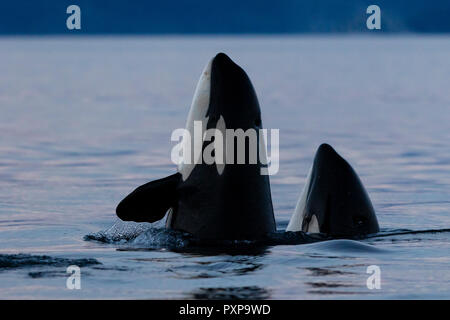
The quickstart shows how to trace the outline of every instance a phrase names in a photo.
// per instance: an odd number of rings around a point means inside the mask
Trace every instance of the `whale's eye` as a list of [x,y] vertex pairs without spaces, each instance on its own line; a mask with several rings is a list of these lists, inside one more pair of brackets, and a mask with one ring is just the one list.
[[365,225],[366,221],[365,217],[361,216],[356,216],[354,217],[353,218],[353,222],[356,227],[361,227]]

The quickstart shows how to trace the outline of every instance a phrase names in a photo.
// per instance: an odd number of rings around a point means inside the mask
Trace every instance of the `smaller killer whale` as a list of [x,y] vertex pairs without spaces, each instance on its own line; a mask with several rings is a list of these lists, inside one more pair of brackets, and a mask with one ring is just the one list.
[[[238,163],[236,152],[230,149],[235,161],[231,163],[212,163],[187,161],[188,156],[183,149],[182,160],[178,167],[178,172],[165,178],[151,182],[139,187],[120,202],[116,210],[117,216],[124,221],[153,222],[160,220],[169,212],[166,221],[166,228],[187,232],[200,239],[211,240],[252,240],[259,239],[276,230],[270,189],[269,176],[261,174],[261,169],[267,166],[267,159],[260,159],[255,163]],[[186,124],[186,130],[191,133],[191,137],[195,137],[195,122],[200,122],[204,129],[216,129],[222,132],[227,129],[246,131],[250,129],[258,130],[262,128],[261,113],[257,97],[251,81],[243,69],[236,64],[224,53],[219,53],[207,64],[198,82]],[[255,144],[264,151],[265,142],[258,136]],[[245,147],[245,160],[250,157],[250,141]],[[208,147],[204,139],[203,145],[198,145],[200,155]]]
[[360,179],[348,162],[344,159],[328,144],[321,144],[317,151],[305,185],[289,223],[286,231],[299,231],[311,233],[322,233],[332,237],[360,236],[379,232],[379,225],[370,199]]

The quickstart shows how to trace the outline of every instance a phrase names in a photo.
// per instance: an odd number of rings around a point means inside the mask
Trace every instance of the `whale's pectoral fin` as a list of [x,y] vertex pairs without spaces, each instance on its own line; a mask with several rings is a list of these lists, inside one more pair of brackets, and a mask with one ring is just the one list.
[[181,178],[181,174],[177,173],[176,174],[157,180],[147,183],[137,188],[118,204],[116,211],[117,216],[122,220],[126,221],[145,222],[149,222],[151,223],[162,219],[170,208],[173,207],[176,202],[177,196],[176,190]]

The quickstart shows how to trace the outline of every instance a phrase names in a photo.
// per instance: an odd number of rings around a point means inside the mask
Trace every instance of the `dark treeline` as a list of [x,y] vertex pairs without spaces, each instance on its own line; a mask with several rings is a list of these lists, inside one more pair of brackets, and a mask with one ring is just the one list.
[[[308,1],[296,0],[228,0],[221,1],[205,0],[176,0],[172,1],[134,0],[46,0],[31,1],[23,0],[1,0],[0,5],[0,34],[8,35],[21,34],[62,34],[74,32],[85,34],[202,34],[283,33],[372,32],[366,29],[366,8],[373,3],[381,7],[383,32],[416,32],[439,33],[450,32],[450,0],[312,0]],[[66,8],[73,3],[81,8],[82,18],[81,30],[71,31],[66,28]]]

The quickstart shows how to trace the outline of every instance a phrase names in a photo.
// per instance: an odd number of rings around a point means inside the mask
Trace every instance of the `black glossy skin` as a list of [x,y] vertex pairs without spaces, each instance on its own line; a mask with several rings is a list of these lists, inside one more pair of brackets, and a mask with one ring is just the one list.
[[[215,165],[197,164],[185,182],[181,179],[181,174],[177,173],[169,177],[148,183],[138,188],[129,195],[117,206],[116,214],[123,220],[140,222],[144,221],[153,222],[161,219],[170,208],[165,227],[188,232],[200,239],[228,240],[243,239],[256,240],[276,230],[268,175],[260,175],[262,164],[254,164],[232,164],[226,164],[223,172],[220,176]],[[220,53],[213,60],[211,70],[210,104],[207,112],[208,120],[207,128],[215,128],[220,116],[224,118],[227,129],[241,129],[246,130],[250,128],[261,129],[261,112],[254,88],[245,72],[224,54]]]
[[316,153],[312,169],[310,187],[308,191],[307,203],[305,208],[306,212],[302,226],[303,231],[311,219],[312,215],[315,214],[319,223],[320,232],[336,237],[343,236],[347,236],[362,235],[379,232],[379,225],[370,199],[364,187],[359,178],[351,166],[328,144],[322,144]]
[[[216,165],[197,164],[186,181],[181,181],[177,189],[178,199],[167,219],[166,226],[174,229],[186,231],[200,238],[209,239],[255,239],[276,230],[272,204],[269,177],[260,174],[261,164],[227,164],[222,174],[218,174]],[[219,54],[214,58],[211,70],[211,82],[210,103],[207,115],[209,117],[208,128],[214,128],[221,115],[224,119],[227,129],[240,129],[246,130],[250,128],[257,130],[261,128],[261,114],[256,94],[250,80],[244,71],[224,54]]]

